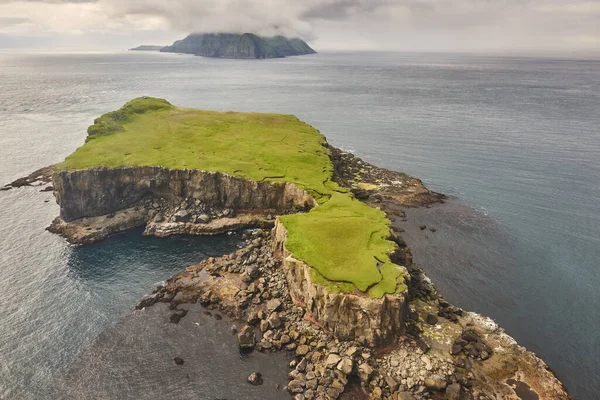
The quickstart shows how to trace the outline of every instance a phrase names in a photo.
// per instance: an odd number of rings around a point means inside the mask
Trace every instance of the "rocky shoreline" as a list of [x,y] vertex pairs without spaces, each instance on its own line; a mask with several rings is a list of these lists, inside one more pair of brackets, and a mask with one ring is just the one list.
[[[412,265],[412,255],[399,230],[389,234],[398,246],[394,262],[403,266],[408,290],[396,295],[387,295],[382,299],[371,299],[356,293],[324,294],[300,272],[303,267],[283,245],[285,233],[277,222],[276,215],[305,211],[313,206],[307,193],[291,184],[279,185],[247,182],[221,174],[218,178],[189,171],[179,172],[157,171],[163,179],[148,180],[138,168],[115,177],[115,171],[94,171],[110,181],[122,182],[115,189],[120,195],[107,195],[106,188],[91,185],[72,195],[87,201],[71,202],[80,208],[62,213],[48,229],[77,244],[91,243],[134,226],[146,225],[145,234],[160,236],[179,234],[215,234],[243,228],[259,228],[245,235],[246,247],[231,254],[209,259],[187,268],[143,298],[135,308],[141,309],[165,302],[172,309],[171,322],[176,323],[187,315],[186,304],[198,303],[246,322],[238,331],[239,348],[261,352],[288,351],[296,356],[290,364],[289,383],[285,389],[296,399],[342,399],[355,382],[360,384],[360,390],[352,390],[353,394],[372,399],[570,399],[569,394],[543,361],[519,345],[491,320],[460,309],[446,302],[422,271]],[[444,200],[444,196],[430,191],[418,179],[371,165],[348,153],[330,148],[335,169],[334,180],[354,193],[355,197],[386,212],[389,219],[405,219],[405,207],[427,206]],[[153,191],[165,193],[164,197],[138,198],[139,190],[125,190],[141,183],[155,188],[165,184],[178,195],[169,198],[167,190]],[[65,194],[64,188],[73,178],[54,174],[55,195],[60,202]],[[261,384],[260,370],[249,378],[249,384]],[[126,203],[114,202],[124,192],[133,194]],[[20,183],[29,184],[40,179],[34,174]],[[252,196],[259,184],[264,196]],[[94,215],[85,208],[101,210]],[[216,184],[206,186],[207,179]]]

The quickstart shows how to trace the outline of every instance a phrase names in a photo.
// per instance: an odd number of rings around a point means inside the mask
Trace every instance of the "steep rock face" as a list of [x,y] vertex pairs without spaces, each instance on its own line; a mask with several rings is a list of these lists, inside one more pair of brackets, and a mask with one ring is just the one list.
[[86,217],[94,217],[108,214],[138,205],[146,199],[152,197],[165,198],[173,202],[192,197],[212,206],[243,211],[262,210],[271,210],[275,213],[285,213],[310,209],[316,205],[314,199],[302,189],[291,183],[275,182],[257,182],[222,173],[193,170],[171,170],[160,167],[132,167],[112,169],[97,169],[73,171],[61,171],[53,175],[54,193],[60,208],[60,217],[67,222]]
[[369,297],[365,294],[337,293],[331,293],[323,286],[314,283],[311,277],[309,266],[302,261],[294,258],[290,251],[285,248],[287,230],[278,220],[275,225],[275,245],[282,254],[283,268],[292,298],[302,303],[318,322],[342,340],[353,340],[372,346],[380,346],[390,342],[394,337],[403,332],[407,309],[408,291],[392,295],[386,295],[380,299]]

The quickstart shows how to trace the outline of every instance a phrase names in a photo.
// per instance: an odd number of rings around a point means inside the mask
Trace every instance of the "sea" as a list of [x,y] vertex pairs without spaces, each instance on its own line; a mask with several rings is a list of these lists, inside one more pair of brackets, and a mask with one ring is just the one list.
[[[290,113],[319,129],[333,145],[352,152],[373,164],[419,177],[429,188],[449,195],[448,205],[408,211],[408,220],[437,228],[435,233],[406,232],[417,261],[449,301],[492,318],[521,344],[541,356],[578,400],[600,399],[600,101],[600,61],[434,53],[326,52],[315,55],[256,61],[215,59],[153,52],[53,53],[38,51],[0,51],[0,185],[62,160],[85,141],[87,127],[102,113],[117,109],[130,99],[143,95],[164,98],[178,106],[204,109]],[[90,346],[123,326],[127,329],[132,307],[155,283],[204,258],[229,252],[241,245],[240,236],[146,238],[136,229],[91,246],[74,247],[44,229],[59,212],[51,193],[39,193],[40,188],[25,187],[0,193],[0,399],[35,399],[58,398],[53,390],[89,358]],[[271,360],[241,356],[227,368],[203,368],[208,383],[198,398],[219,398],[219,382],[232,383],[248,362],[269,371]],[[210,339],[215,350],[198,358],[214,365],[239,357],[230,349],[214,347],[219,335]],[[135,399],[145,372],[155,366],[140,365],[135,386],[119,379],[121,397]],[[87,378],[103,377],[110,386],[109,363],[87,363]],[[229,326],[205,323],[212,331],[226,332]],[[151,350],[172,357],[164,343]],[[139,341],[151,343],[143,329],[137,329]]]

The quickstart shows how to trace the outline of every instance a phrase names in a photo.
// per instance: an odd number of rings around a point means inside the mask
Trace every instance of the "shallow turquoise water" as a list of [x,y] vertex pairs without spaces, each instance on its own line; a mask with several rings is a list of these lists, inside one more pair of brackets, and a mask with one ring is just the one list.
[[[100,114],[117,108],[130,99],[142,95],[162,97],[177,105],[209,109],[292,113],[321,130],[332,144],[350,150],[374,163],[418,176],[435,189],[453,195],[479,213],[459,211],[448,219],[461,226],[460,235],[447,235],[446,251],[463,251],[469,258],[442,256],[426,270],[451,301],[497,319],[519,342],[541,354],[578,399],[595,399],[600,391],[600,314],[598,310],[600,275],[600,85],[600,62],[588,61],[485,57],[447,54],[339,53],[259,61],[220,60],[170,54],[138,53],[98,54],[30,54],[0,53],[0,183],[17,178],[32,170],[59,161],[83,143],[86,127]],[[7,340],[0,341],[1,368],[15,378],[28,368],[16,354],[35,354],[48,343],[60,349],[60,314],[72,304],[85,310],[87,301],[67,302],[68,293],[82,287],[78,280],[58,291],[55,287],[73,267],[69,266],[70,250],[57,238],[42,231],[56,213],[56,207],[42,202],[49,194],[35,194],[25,189],[12,193],[1,193],[0,291],[6,295],[0,306],[0,325]],[[103,306],[99,325],[107,326],[118,312],[108,301]],[[97,330],[71,325],[81,338],[93,336]],[[56,350],[48,364],[62,365],[62,352]],[[36,369],[35,374],[41,383],[52,369]],[[44,305],[37,316],[28,311],[28,303]],[[55,319],[47,328],[39,321]],[[5,388],[22,384],[9,380]],[[91,288],[84,296],[94,299]],[[106,283],[107,291],[119,288]],[[493,228],[481,233],[491,223]]]

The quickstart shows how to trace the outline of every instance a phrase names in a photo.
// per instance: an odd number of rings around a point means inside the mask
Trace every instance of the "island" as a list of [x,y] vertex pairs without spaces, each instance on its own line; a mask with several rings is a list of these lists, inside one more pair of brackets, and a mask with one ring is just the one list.
[[198,56],[237,59],[263,59],[312,54],[317,53],[307,43],[298,38],[289,39],[283,36],[268,37],[260,36],[250,33],[237,34],[233,33],[218,33],[200,34],[194,33],[161,49],[161,52],[192,54]]
[[164,48],[164,46],[150,45],[141,45],[134,48],[128,49],[131,51],[152,51],[157,52]]
[[[285,351],[293,355],[286,390],[297,399],[336,399],[351,382],[358,382],[361,391],[373,399],[570,399],[567,391],[545,363],[534,354],[520,346],[491,320],[448,303],[421,269],[412,265],[412,253],[390,220],[406,218],[403,209],[443,202],[446,196],[428,190],[419,179],[372,165],[353,155],[330,146],[318,130],[290,115],[207,111],[177,107],[162,99],[142,97],[96,119],[89,129],[85,144],[57,165],[14,182],[18,187],[49,178],[61,212],[48,229],[75,244],[91,243],[127,229],[143,225],[145,236],[210,235],[252,228],[244,234],[245,246],[233,253],[211,258],[189,267],[157,286],[135,306],[139,312],[167,302],[172,324],[186,317],[188,305],[197,303],[244,322],[237,334],[241,350],[266,352]],[[247,378],[250,386],[263,383],[259,370]],[[179,366],[185,361],[177,357],[173,362]]]

